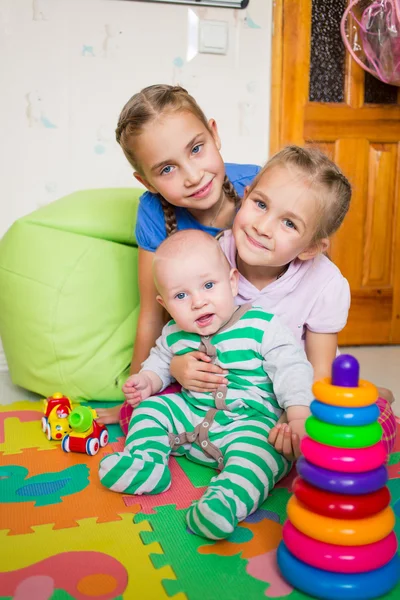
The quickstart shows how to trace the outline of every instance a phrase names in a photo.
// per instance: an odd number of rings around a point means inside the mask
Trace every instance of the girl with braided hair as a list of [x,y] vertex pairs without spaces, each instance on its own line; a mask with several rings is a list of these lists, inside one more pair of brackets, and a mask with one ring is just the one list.
[[[148,189],[141,197],[137,216],[136,237],[139,248],[138,269],[141,304],[130,372],[139,372],[141,363],[145,360],[168,319],[157,301],[151,266],[154,252],[165,238],[182,229],[200,229],[214,236],[221,230],[231,226],[245,188],[250,184],[259,171],[259,167],[252,165],[224,164],[220,152],[221,144],[216,123],[213,119],[208,120],[192,96],[180,86],[153,85],[134,95],[122,109],[116,131],[116,138],[134,171],[134,177]],[[99,420],[104,423],[119,422],[119,406],[112,409],[98,409]]]
[[[335,163],[316,148],[288,146],[271,158],[245,191],[244,199],[235,219],[232,230],[225,231],[220,238],[220,244],[232,267],[240,272],[237,304],[253,303],[278,316],[290,329],[304,349],[313,368],[315,380],[330,376],[332,363],[337,353],[338,334],[346,325],[350,303],[350,291],[348,282],[326,255],[329,245],[329,239],[339,228],[349,208],[351,197],[351,185]],[[170,370],[182,386],[195,392],[213,391],[221,384],[222,368],[212,364],[204,353],[196,352],[173,358]],[[389,454],[395,443],[396,422],[390,403],[394,400],[390,390],[378,388],[379,421],[383,428],[383,442]],[[269,441],[290,460],[299,456],[299,437],[292,435],[289,426],[279,423],[271,432]]]

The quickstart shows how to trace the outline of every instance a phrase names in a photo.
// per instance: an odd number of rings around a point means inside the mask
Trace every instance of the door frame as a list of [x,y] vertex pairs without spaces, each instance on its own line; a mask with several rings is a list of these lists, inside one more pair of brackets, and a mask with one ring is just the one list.
[[[305,21],[311,23],[312,0],[273,0],[273,12],[271,76],[270,130],[269,151],[270,157],[284,145],[290,143],[301,145],[305,144],[304,133],[304,117],[309,94],[309,71],[311,40],[311,28],[302,28],[298,24]],[[388,140],[397,144],[397,158],[398,164],[395,191],[394,211],[395,227],[392,248],[392,268],[393,296],[390,340],[384,343],[393,344],[400,344],[400,143],[397,138],[390,139],[390,122],[399,118],[400,106],[387,106],[386,111],[387,122],[381,124],[387,129],[386,136]],[[352,58],[346,49],[345,63],[346,75],[346,84],[344,92],[344,109],[348,111],[362,107],[364,103],[364,71]],[[345,343],[354,343],[345,334],[341,336]],[[293,86],[289,85],[288,72],[294,77]],[[285,19],[285,12],[290,12],[291,19]],[[289,119],[284,118],[285,112],[291,115]],[[398,96],[400,101],[400,86]],[[290,111],[285,110],[290,106]]]

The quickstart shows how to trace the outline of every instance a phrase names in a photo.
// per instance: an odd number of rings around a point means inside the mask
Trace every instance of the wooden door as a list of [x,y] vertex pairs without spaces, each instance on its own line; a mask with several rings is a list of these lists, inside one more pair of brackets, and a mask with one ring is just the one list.
[[270,154],[288,143],[315,143],[339,164],[353,185],[353,194],[351,208],[340,230],[333,238],[330,255],[350,283],[352,295],[352,304],[347,327],[340,335],[340,344],[400,344],[400,98],[399,89],[382,83],[363,71],[345,51],[340,36],[340,19],[346,5],[346,0],[274,0],[274,30],[272,60],[272,104]]

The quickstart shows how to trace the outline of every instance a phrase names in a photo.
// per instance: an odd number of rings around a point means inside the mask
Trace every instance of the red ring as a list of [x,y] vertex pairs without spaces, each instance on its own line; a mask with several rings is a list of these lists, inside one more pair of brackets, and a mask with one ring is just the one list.
[[334,494],[317,488],[298,476],[294,481],[292,488],[296,498],[311,510],[322,515],[340,519],[362,519],[373,515],[381,511],[389,505],[390,501],[390,492],[386,486],[375,492],[367,494],[357,495]]

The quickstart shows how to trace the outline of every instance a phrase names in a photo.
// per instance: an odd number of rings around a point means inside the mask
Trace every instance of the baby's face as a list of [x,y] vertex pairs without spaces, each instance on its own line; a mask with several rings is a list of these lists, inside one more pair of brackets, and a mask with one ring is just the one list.
[[182,330],[206,336],[212,335],[220,329],[231,317],[235,309],[234,297],[237,293],[238,272],[234,269],[230,269],[223,256],[219,252],[197,250],[175,258],[168,258],[163,261],[162,273],[160,267],[157,278],[160,294],[158,298],[163,305]]

